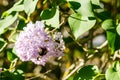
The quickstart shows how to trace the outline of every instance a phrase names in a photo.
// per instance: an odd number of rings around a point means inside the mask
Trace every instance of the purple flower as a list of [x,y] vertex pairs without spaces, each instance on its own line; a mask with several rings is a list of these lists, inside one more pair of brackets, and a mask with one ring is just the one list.
[[17,40],[15,44],[16,53],[17,53],[16,55],[23,61],[31,61],[35,63],[36,64],[45,65],[45,64],[49,59],[51,57],[58,57],[62,56],[65,48],[64,46],[64,42],[62,38],[62,36],[60,32],[55,32],[55,35],[54,36],[49,33],[46,32],[44,27],[44,23],[41,21],[36,21],[36,23],[34,24],[31,22],[26,25],[28,26],[24,28],[23,31],[21,31]]

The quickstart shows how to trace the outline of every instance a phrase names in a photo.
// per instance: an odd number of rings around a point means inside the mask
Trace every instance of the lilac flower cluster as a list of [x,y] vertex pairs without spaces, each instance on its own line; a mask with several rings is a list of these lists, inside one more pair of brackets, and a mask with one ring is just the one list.
[[36,64],[41,65],[45,65],[45,64],[49,59],[51,57],[58,57],[62,56],[65,48],[64,46],[64,42],[62,38],[62,36],[60,32],[55,32],[54,36],[53,36],[49,33],[46,32],[44,26],[45,26],[43,22],[44,21],[36,21],[36,23],[34,24],[31,22],[27,24],[27,27],[24,27],[23,31],[21,31],[17,40],[15,44],[16,53],[17,53],[16,55],[23,61],[31,61],[35,63]]

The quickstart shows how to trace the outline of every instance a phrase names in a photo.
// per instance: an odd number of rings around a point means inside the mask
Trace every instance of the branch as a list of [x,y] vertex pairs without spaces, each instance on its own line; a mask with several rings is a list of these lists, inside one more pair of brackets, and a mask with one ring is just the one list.
[[65,77],[61,80],[66,80],[72,75],[80,68],[84,65],[84,61],[82,60],[80,60],[79,65],[73,70]]

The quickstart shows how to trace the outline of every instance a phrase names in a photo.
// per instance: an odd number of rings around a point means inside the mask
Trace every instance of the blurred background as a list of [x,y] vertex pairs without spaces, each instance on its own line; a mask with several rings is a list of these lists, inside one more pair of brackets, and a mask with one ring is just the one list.
[[[16,65],[16,69],[18,69],[22,70],[25,74],[25,79],[28,80],[61,80],[65,78],[76,66],[83,62],[85,66],[86,65],[97,65],[103,74],[108,67],[113,61],[113,59],[111,59],[110,51],[111,51],[109,46],[107,44],[105,31],[101,28],[101,24],[103,20],[111,18],[114,19],[118,18],[119,20],[120,18],[120,0],[100,0],[100,3],[101,9],[96,9],[96,11],[97,13],[95,14],[97,19],[96,25],[91,29],[85,33],[81,36],[79,38],[78,42],[76,42],[71,38],[70,33],[71,31],[68,24],[67,20],[68,16],[65,13],[70,11],[66,5],[67,4],[62,4],[60,7],[60,21],[64,20],[64,24],[62,24],[60,31],[61,31],[64,37],[65,45],[66,45],[65,54],[62,58],[58,59],[54,59],[50,61],[46,64],[46,66],[35,65],[34,63],[30,62],[24,62],[18,61]],[[10,42],[7,44],[6,49],[1,52],[0,53],[0,67],[8,69],[9,68],[11,63],[10,58],[7,57],[9,53],[12,53],[12,49],[14,45],[14,43]],[[3,12],[11,8],[18,0],[0,0],[0,16],[1,16]],[[8,41],[9,34],[12,33],[8,31],[7,33],[1,36],[2,37]],[[34,22],[37,18],[38,14],[37,15],[35,11],[34,14],[32,14],[31,18]],[[114,60],[118,60],[120,57],[118,57],[114,56]],[[38,4],[37,5],[39,6],[43,0],[39,0]],[[45,5],[41,5],[45,7],[40,8],[41,10],[47,7],[49,7]],[[73,73],[73,75],[67,80],[72,80],[74,75]],[[0,46],[4,44],[1,41]],[[14,24],[15,25],[10,25],[12,26],[16,25]],[[97,14],[98,12],[100,14]],[[84,50],[88,49],[87,50],[87,51]],[[14,55],[15,57],[17,56],[15,55]]]

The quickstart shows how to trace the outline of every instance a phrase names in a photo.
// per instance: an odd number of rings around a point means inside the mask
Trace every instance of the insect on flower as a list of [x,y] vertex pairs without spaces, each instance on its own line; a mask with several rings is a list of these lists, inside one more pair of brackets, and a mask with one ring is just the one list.
[[55,32],[54,36],[53,38],[51,34],[46,32],[45,30],[45,26],[43,21],[36,21],[36,23],[35,24],[31,22],[26,25],[28,26],[24,27],[23,31],[21,31],[15,44],[16,54],[22,61],[31,61],[35,63],[36,64],[41,65],[45,65],[45,64],[49,59],[51,57],[58,57],[63,56],[64,50],[65,49],[64,42],[62,38],[62,36],[60,32]]

